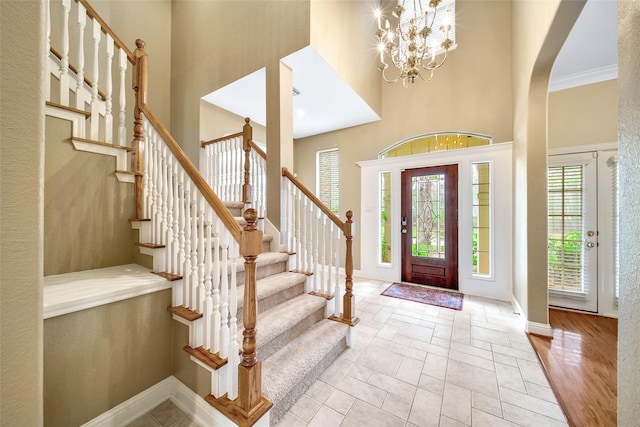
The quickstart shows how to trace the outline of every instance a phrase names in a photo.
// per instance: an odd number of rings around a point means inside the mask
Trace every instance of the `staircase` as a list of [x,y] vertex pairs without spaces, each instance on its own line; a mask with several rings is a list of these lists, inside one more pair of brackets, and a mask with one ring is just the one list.
[[[218,147],[208,149],[203,175],[199,172],[146,104],[147,58],[142,40],[137,40],[135,52],[128,49],[85,0],[62,0],[63,46],[57,51],[51,47],[48,62],[47,114],[72,121],[74,148],[116,157],[116,174],[121,180],[135,185],[136,208],[131,225],[139,231],[139,251],[153,258],[153,272],[172,282],[172,306],[167,309],[175,320],[189,326],[189,340],[183,346],[193,362],[211,372],[211,392],[204,399],[235,424],[247,427],[267,418],[273,426],[350,342],[351,327],[357,323],[352,295],[351,212],[344,223],[288,172],[283,170],[282,195],[285,201],[286,230],[276,230],[265,218],[265,154],[253,145],[248,118],[239,145],[220,138]],[[87,20],[92,23],[93,51],[76,55],[82,62],[70,65],[68,24],[73,9],[78,21],[77,40],[82,40]],[[346,282],[339,284],[339,240],[346,236]],[[127,105],[124,90],[128,77],[134,81],[135,105]],[[84,76],[84,57],[92,58],[92,79]],[[112,68],[118,69],[119,93],[113,90]],[[107,77],[99,77],[99,69],[107,69]],[[133,134],[131,147],[126,143],[128,134]],[[106,80],[104,92],[97,87]],[[264,230],[283,234],[264,234]],[[117,68],[111,60],[118,57]],[[98,58],[103,50],[107,58]]]

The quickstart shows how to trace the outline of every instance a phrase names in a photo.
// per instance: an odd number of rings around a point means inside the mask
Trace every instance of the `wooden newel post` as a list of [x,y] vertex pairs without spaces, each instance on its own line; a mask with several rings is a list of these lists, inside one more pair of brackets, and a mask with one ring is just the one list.
[[146,104],[147,88],[147,55],[145,49],[145,43],[141,39],[137,39],[134,53],[135,61],[135,66],[133,74],[133,89],[135,93],[134,120],[134,131],[133,150],[134,160],[133,169],[135,173],[135,219],[143,219],[143,204],[144,186],[143,182],[144,166],[144,156],[143,149],[144,133],[141,107]]
[[257,299],[256,292],[256,258],[262,251],[262,232],[256,228],[257,214],[256,209],[250,208],[245,211],[243,216],[246,221],[246,225],[241,235],[240,246],[240,253],[245,259],[245,276],[243,318],[244,327],[242,349],[242,360],[238,367],[238,383],[239,387],[238,398],[238,405],[245,416],[249,417],[264,404],[261,394],[261,362],[257,360],[256,349]]
[[245,155],[244,170],[244,183],[242,189],[242,199],[246,207],[252,204],[252,190],[250,182],[250,156],[252,136],[252,129],[249,118],[245,118],[245,124],[243,127],[243,150]]
[[346,239],[346,249],[345,272],[346,279],[345,282],[345,294],[343,300],[343,305],[342,322],[343,322],[353,326],[360,320],[355,315],[355,297],[352,292],[353,286],[353,281],[352,277],[353,273],[353,257],[352,253],[353,229],[353,213],[350,209],[346,214],[347,220],[344,225],[343,231]]

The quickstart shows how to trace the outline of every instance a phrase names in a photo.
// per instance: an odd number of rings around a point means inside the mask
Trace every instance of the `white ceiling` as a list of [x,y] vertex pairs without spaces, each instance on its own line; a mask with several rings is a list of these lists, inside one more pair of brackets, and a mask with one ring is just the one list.
[[[379,116],[364,102],[316,52],[313,48],[309,46],[281,60],[293,70],[293,85],[301,93],[293,97],[293,134],[296,139],[380,120]],[[588,0],[581,14],[568,37],[555,62],[552,72],[550,86],[551,91],[617,78],[617,0]],[[266,78],[264,68],[203,97],[204,100],[262,125],[266,125]]]
[[550,91],[554,91],[610,79],[617,78],[617,0],[588,0],[560,52],[554,64],[551,76]]
[[[380,118],[359,96],[326,62],[312,47],[308,46],[282,59],[283,63],[293,70],[293,86],[300,94],[293,96],[293,134],[296,139],[380,120]],[[266,73],[264,68],[203,97],[204,100],[243,117],[249,117],[253,121],[262,125],[266,125]]]

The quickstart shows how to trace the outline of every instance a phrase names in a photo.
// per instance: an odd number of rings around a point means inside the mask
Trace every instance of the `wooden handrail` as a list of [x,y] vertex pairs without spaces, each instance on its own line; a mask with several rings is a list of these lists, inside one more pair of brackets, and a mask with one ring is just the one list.
[[265,152],[256,144],[252,141],[250,141],[250,143],[251,149],[252,149],[258,153],[265,161],[267,157],[267,156]]
[[295,177],[290,173],[286,167],[282,167],[282,176],[286,177],[299,189],[317,206],[321,209],[324,214],[332,221],[346,234],[346,223],[344,222],[323,203]]
[[[50,52],[60,60],[62,60],[62,55],[56,50],[52,47],[50,47]],[[77,75],[78,74],[78,70],[74,65],[70,64],[68,66],[70,70],[76,74]],[[93,82],[89,79],[86,77],[84,77],[84,81],[89,87],[93,87]],[[105,93],[99,89],[98,92],[99,96],[101,97],[103,101],[106,101],[106,97],[107,98]]]
[[147,77],[147,56],[144,50],[145,43],[141,40],[136,40],[137,47],[135,56],[137,64],[137,70],[139,70],[134,77],[134,88],[138,92],[137,97],[136,106],[147,118],[151,124],[160,135],[175,157],[219,218],[232,235],[236,241],[240,243],[242,228],[214,192],[182,149],[153,112],[146,103]]
[[127,55],[128,59],[130,63],[135,65],[135,58],[133,53],[122,41],[86,0],[75,0],[84,6],[89,17],[94,18],[98,21],[101,27],[103,33],[107,34],[111,36],[118,47],[124,51]]
[[182,149],[161,123],[151,109],[146,105],[142,105],[140,108],[149,121],[163,139],[180,164],[209,204],[237,242],[240,242],[240,237],[242,232],[242,228],[234,218],[229,211],[207,183],[203,176],[201,175]]
[[206,141],[201,141],[201,148],[203,148],[208,145],[216,143],[243,136],[243,131],[217,138],[212,140]]

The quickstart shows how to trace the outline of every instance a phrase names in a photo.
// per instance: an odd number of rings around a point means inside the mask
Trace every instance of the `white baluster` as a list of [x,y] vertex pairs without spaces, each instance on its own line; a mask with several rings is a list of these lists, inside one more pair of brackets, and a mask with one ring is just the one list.
[[84,70],[85,65],[84,44],[84,33],[86,26],[86,9],[80,2],[77,5],[78,17],[78,60],[76,78],[77,76],[76,87],[76,108],[80,110],[85,110]]
[[198,261],[199,257],[199,233],[198,222],[199,224],[198,190],[194,186],[191,201],[192,205],[191,234],[191,300],[189,307],[192,311],[198,308],[197,292],[199,284],[199,276],[198,271],[199,265]]
[[[142,150],[144,169],[145,172],[143,178],[143,191],[144,195],[143,200],[143,212],[142,214],[145,219],[151,219],[150,212],[152,192],[151,178],[152,168],[150,156],[150,139],[147,132],[145,131],[146,138],[142,142],[143,149]],[[143,130],[145,127],[146,122],[143,122]]]
[[63,14],[63,19],[62,50],[61,54],[59,75],[60,87],[60,105],[69,106],[69,100],[70,78],[68,71],[69,71],[69,18],[71,6],[71,0],[62,0]]
[[107,34],[106,42],[107,65],[106,70],[105,93],[106,97],[105,104],[105,141],[110,144],[113,143],[113,128],[112,105],[112,92],[113,88],[112,79],[112,61],[114,53],[114,42],[111,35]]
[[205,206],[205,202],[203,197],[199,195],[198,221],[199,225],[198,232],[198,281],[198,312],[204,313],[205,285],[205,232],[204,212]]
[[324,213],[323,214],[318,206],[318,213],[321,217],[322,228],[321,241],[321,257],[320,261],[321,267],[321,280],[322,293],[326,295],[330,293],[326,275],[326,253],[327,249],[326,245],[327,221],[327,217]]
[[328,286],[328,294],[331,295],[334,287],[332,270],[333,266],[333,252],[334,230],[334,225],[333,221],[330,221],[329,226],[329,237],[328,264],[327,262],[328,268],[327,284]]
[[320,274],[319,267],[320,247],[320,243],[322,239],[320,232],[320,209],[316,206],[312,204],[312,216],[314,227],[315,240],[313,245],[314,251],[313,275],[314,279],[314,290],[319,293],[324,293],[322,287],[322,283],[319,276]]
[[93,40],[93,59],[92,92],[91,107],[90,130],[90,139],[97,140],[99,139],[99,133],[100,113],[99,103],[100,101],[98,89],[99,85],[99,45],[101,38],[101,27],[97,19],[94,17],[92,30]]
[[180,275],[179,259],[180,245],[180,225],[179,221],[181,200],[179,195],[180,189],[178,166],[178,162],[175,158],[171,169],[172,175],[173,201],[173,222],[172,227],[173,233],[172,254],[171,252],[172,260],[172,264],[171,273]]
[[166,247],[166,262],[165,264],[166,272],[172,273],[174,272],[173,268],[174,238],[173,227],[174,193],[173,176],[172,172],[173,168],[173,157],[168,149],[166,152],[167,156],[167,164],[165,168],[166,174],[166,203],[167,207],[166,226],[166,239],[165,243]]
[[301,270],[302,255],[301,234],[301,226],[300,215],[301,207],[300,209],[301,202],[302,192],[296,187],[295,202],[294,224],[296,236],[296,270]]
[[[306,255],[306,266],[305,271],[310,274],[313,270],[313,262],[314,264],[313,255],[313,228],[313,204],[310,199],[308,202],[308,208],[305,213],[306,223],[307,242]],[[311,276],[311,282],[313,285],[313,276]]]
[[184,270],[183,275],[184,287],[183,291],[184,291],[183,303],[185,307],[189,308],[191,303],[191,294],[192,286],[191,282],[192,278],[192,258],[193,254],[192,245],[192,229],[193,225],[192,204],[191,180],[186,176],[184,186],[184,198],[183,202],[185,206],[185,210],[184,214],[185,218],[184,251]]
[[335,303],[335,311],[334,313],[336,317],[340,317],[342,311],[341,306],[342,302],[340,286],[339,273],[339,269],[340,261],[339,263],[340,245],[340,238],[342,233],[340,229],[336,226],[336,240],[335,257],[334,261],[335,265],[335,290],[333,294]]
[[[220,349],[220,329],[221,325],[220,298],[220,293],[221,257],[220,251],[221,243],[221,239],[220,232],[221,224],[216,215],[215,219],[213,235],[213,259],[212,284],[212,291],[213,313],[212,317],[211,344],[210,351],[214,353],[218,353]],[[224,261],[226,264],[226,249],[223,251]],[[222,273],[226,276],[226,269]]]
[[211,209],[207,206],[205,229],[205,280],[204,285],[205,289],[204,316],[204,341],[203,346],[207,349],[211,349],[211,343],[213,304],[211,292],[212,292],[212,244],[212,232],[213,234],[212,226]]
[[178,224],[179,234],[178,238],[179,246],[178,261],[177,274],[184,277],[185,272],[184,268],[185,258],[185,227],[187,227],[186,204],[188,202],[185,197],[185,173],[181,167],[178,174],[179,214]]
[[[230,239],[230,253],[229,253],[231,268],[230,277],[231,277],[229,301],[230,315],[228,365],[234,367],[238,365],[239,361],[239,344],[237,324],[238,324],[237,313],[237,293],[236,268],[239,255],[239,246],[234,239]],[[236,399],[238,391],[238,380],[236,370],[231,370],[229,377],[230,383],[227,391],[229,399]]]
[[230,237],[229,231],[223,228],[221,239],[221,258],[222,264],[221,273],[220,296],[220,312],[221,316],[220,337],[220,343],[219,352],[221,358],[227,358],[229,351],[229,341],[230,337],[229,322],[229,295],[228,264],[229,252],[233,250],[231,247],[231,241],[234,239]]
[[285,178],[287,191],[286,208],[287,215],[286,216],[286,227],[287,249],[288,253],[293,253],[295,250],[294,240],[293,217],[293,196],[293,186],[291,181]]
[[125,51],[123,49],[119,49],[119,68],[120,72],[119,93],[119,133],[118,144],[121,146],[127,146],[126,127],[126,94],[125,89],[127,85],[126,82],[126,72],[128,65],[128,58]]

